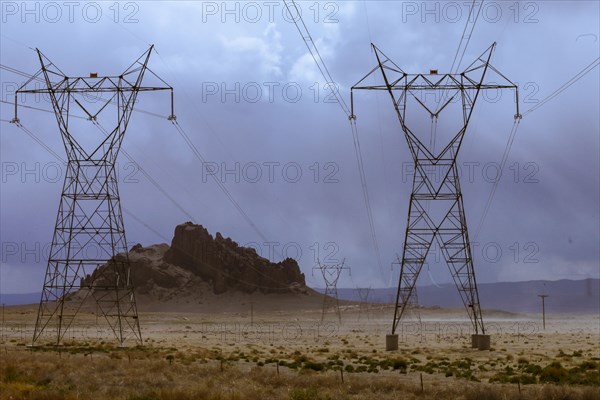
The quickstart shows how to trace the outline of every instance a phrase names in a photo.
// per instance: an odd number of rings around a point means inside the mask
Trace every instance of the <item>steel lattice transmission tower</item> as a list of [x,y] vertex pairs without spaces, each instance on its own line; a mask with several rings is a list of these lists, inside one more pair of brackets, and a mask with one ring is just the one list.
[[323,322],[326,314],[328,310],[333,309],[338,317],[338,321],[341,322],[341,315],[338,296],[337,284],[343,270],[351,271],[349,267],[345,266],[345,260],[337,264],[321,264],[320,260],[317,260],[318,265],[313,268],[313,273],[316,268],[321,271],[325,284],[321,322]]
[[[41,69],[15,93],[15,123],[19,124],[17,113],[17,95],[23,93],[48,95],[52,104],[67,156],[66,173],[58,211],[32,343],[35,344],[52,325],[56,330],[56,345],[60,343],[87,298],[93,298],[98,310],[105,317],[121,347],[128,338],[133,338],[141,345],[142,340],[134,292],[130,274],[130,266],[119,194],[116,161],[139,92],[165,90],[171,91],[171,119],[175,118],[173,114],[173,89],[147,67],[153,45],[120,75],[99,77],[97,73],[90,73],[89,77],[68,77],[37,49]],[[146,73],[158,79],[162,83],[158,86],[143,86],[142,82]],[[44,88],[28,88],[29,83],[41,78],[46,82]],[[84,113],[88,120],[77,119],[73,109]],[[109,105],[116,106],[116,115],[107,112]],[[108,131],[101,126],[100,120],[111,124]]]
[[361,316],[363,313],[367,315],[367,318],[369,318],[370,305],[369,302],[369,295],[372,287],[356,287],[356,292],[358,295],[360,301],[359,306],[358,320],[360,320]]
[[[397,291],[391,335],[395,335],[397,327],[411,301],[416,282],[434,240],[439,246],[452,275],[470,319],[475,333],[473,340],[474,347],[480,335],[485,335],[485,328],[482,316],[460,184],[458,167],[456,161],[476,103],[483,90],[515,89],[517,108],[515,120],[520,119],[517,86],[489,63],[496,45],[495,42],[461,73],[440,74],[434,69],[428,74],[410,74],[405,72],[379,49],[372,45],[377,61],[377,66],[355,85],[351,90],[379,90],[388,92],[390,96],[414,162],[414,172],[401,265],[401,271]],[[438,116],[444,111],[444,117],[450,122],[443,125],[440,149],[436,150],[436,137]],[[380,73],[383,79],[383,84],[369,86],[364,83],[369,76]],[[423,128],[429,118],[431,122],[431,129]],[[431,135],[427,144],[425,132]],[[355,119],[353,103],[351,119]],[[454,108],[456,113],[448,112]]]

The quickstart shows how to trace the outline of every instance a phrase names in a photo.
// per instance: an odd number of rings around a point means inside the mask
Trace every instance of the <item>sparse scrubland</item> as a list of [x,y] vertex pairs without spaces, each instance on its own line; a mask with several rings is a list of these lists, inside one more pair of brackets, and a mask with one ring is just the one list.
[[501,357],[488,351],[489,361],[476,361],[468,357],[449,357],[444,354],[423,356],[424,350],[415,349],[411,352],[363,354],[359,351],[338,352],[325,347],[299,351],[287,352],[283,346],[260,350],[253,346],[246,352],[238,347],[227,352],[221,348],[187,347],[181,349],[151,345],[135,348],[118,348],[106,343],[70,343],[59,350],[51,347],[32,349],[17,345],[3,347],[0,374],[0,399],[58,400],[85,399],[164,400],[212,399],[404,399],[455,399],[478,400],[492,399],[595,400],[600,397],[600,362],[582,357],[566,357],[568,361],[531,362],[525,357]]
[[248,311],[213,314],[198,313],[150,312],[141,315],[144,346],[140,347],[128,340],[127,347],[119,348],[106,329],[98,338],[94,333],[103,321],[89,312],[82,312],[76,326],[65,336],[64,347],[42,346],[52,339],[52,331],[35,347],[29,347],[36,308],[32,306],[8,308],[0,342],[0,399],[47,400],[101,400],[276,399],[302,400],[307,399],[436,399],[492,400],[511,399],[534,400],[596,400],[600,398],[600,345],[597,316],[566,316],[549,321],[546,332],[538,328],[534,316],[490,315],[489,329],[493,329],[491,351],[479,351],[470,347],[468,324],[460,310],[421,310],[422,323],[410,323],[401,327],[400,350],[384,352],[384,336],[388,329],[389,309],[371,309],[366,317],[350,307],[344,310],[341,326],[334,317],[321,323],[319,310],[274,311],[257,309],[256,302],[252,321]]

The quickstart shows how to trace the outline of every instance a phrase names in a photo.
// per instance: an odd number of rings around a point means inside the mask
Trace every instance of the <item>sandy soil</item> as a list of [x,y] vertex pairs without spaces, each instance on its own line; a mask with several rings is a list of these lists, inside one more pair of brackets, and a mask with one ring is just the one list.
[[[385,305],[346,305],[341,307],[341,323],[333,310],[328,310],[322,321],[321,298],[298,306],[296,295],[283,296],[241,295],[236,296],[224,295],[222,303],[202,306],[192,312],[188,310],[195,306],[184,302],[180,305],[171,304],[170,308],[181,307],[184,311],[140,311],[142,335],[146,343],[163,343],[179,348],[198,346],[220,349],[224,351],[251,346],[266,352],[272,346],[283,346],[289,351],[312,349],[316,347],[330,346],[329,352],[352,350],[362,353],[385,352],[385,334],[389,333],[393,308]],[[500,356],[526,354],[535,360],[552,360],[561,352],[568,354],[579,351],[587,357],[600,357],[600,315],[549,315],[543,330],[541,315],[508,313],[500,311],[486,311],[484,316],[488,332],[492,338],[492,351],[478,351],[470,348],[470,336],[472,329],[465,313],[460,309],[420,309],[420,319],[412,312],[398,328],[400,345],[399,354],[418,349],[424,354],[443,354],[456,357],[468,355],[484,361]],[[25,306],[5,307],[0,334],[5,345],[30,344],[38,306]],[[114,340],[112,332],[102,317],[90,312],[81,312],[65,337],[75,341],[100,340],[109,342]],[[48,328],[41,342],[54,340],[55,332]],[[215,310],[210,313],[205,312],[206,306]]]
[[[484,316],[492,342],[491,351],[479,351],[470,347],[471,326],[463,309],[420,309],[399,326],[400,348],[394,352],[385,352],[385,334],[389,333],[393,308],[389,306],[346,304],[341,307],[341,323],[333,311],[328,312],[322,320],[321,297],[314,294],[306,303],[299,302],[297,296],[227,295],[203,304],[170,304],[171,311],[149,311],[158,307],[141,307],[140,318],[145,347],[156,351],[163,358],[172,355],[170,362],[194,362],[219,363],[221,359],[240,370],[248,372],[257,367],[275,371],[278,362],[283,373],[293,373],[315,364],[325,365],[322,374],[337,374],[340,368],[353,376],[377,373],[378,379],[391,376],[400,383],[419,386],[421,377],[425,386],[442,386],[457,382],[502,382],[502,377],[519,376],[523,366],[529,364],[543,368],[556,361],[568,370],[587,362],[600,363],[600,315],[548,315],[544,331],[540,315],[510,313],[499,311],[485,311]],[[33,333],[33,326],[37,312],[37,306],[16,306],[4,308],[1,337],[4,358],[14,352],[27,352]],[[89,353],[99,352],[96,357],[109,357],[106,347],[115,344],[114,336],[102,318],[89,311],[82,311],[65,337],[66,344],[86,347]],[[407,369],[384,368],[381,362],[402,359],[409,365]],[[53,331],[49,328],[40,343],[54,341]],[[518,372],[506,375],[507,368]],[[129,341],[126,345],[134,347],[136,343]],[[367,366],[375,362],[375,370]]]

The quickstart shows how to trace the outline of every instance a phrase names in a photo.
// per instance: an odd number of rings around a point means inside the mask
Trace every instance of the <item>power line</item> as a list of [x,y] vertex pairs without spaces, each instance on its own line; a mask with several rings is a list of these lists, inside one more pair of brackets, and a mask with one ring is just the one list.
[[[174,115],[170,115],[168,119],[173,122],[177,129],[182,135],[188,144],[194,150],[196,155],[203,159],[201,155],[195,147],[184,130],[180,127],[175,118]],[[62,161],[62,158],[54,152],[40,140],[30,131],[23,127],[18,120],[12,121],[18,126],[25,130],[33,138],[49,152]],[[260,232],[229,193],[226,188],[221,185],[219,186],[225,191],[229,198],[243,214],[253,227],[266,242],[266,239]],[[278,289],[285,288],[284,286],[268,287],[241,280],[238,277],[237,281],[247,284],[251,284],[260,289]],[[170,199],[184,212],[186,211],[176,202],[146,173],[142,170],[143,173]],[[267,279],[277,283],[274,277],[264,274],[259,270],[250,265],[248,267]],[[156,233],[157,232],[127,210],[123,206],[123,210],[128,214],[134,217],[135,220],[141,223],[149,229]],[[107,135],[109,134],[100,124],[94,121],[95,126]],[[218,270],[224,275],[228,277],[235,278],[225,271]],[[216,266],[208,265],[208,267],[216,270]],[[34,75],[30,80],[36,79]],[[157,113],[153,115],[159,116]],[[153,113],[145,112],[151,114]]]
[[[344,112],[349,117],[351,117],[351,113],[350,109],[339,92],[339,88],[335,83],[310,33],[294,0],[291,0],[291,4],[296,11],[296,18],[291,10],[289,2],[284,0],[285,6],[297,29],[304,41],[314,61],[326,82],[329,86],[338,101],[338,103]],[[300,21],[301,25],[297,22]]]
[[[0,68],[10,72],[39,82],[46,83],[44,80],[34,75],[29,74],[25,72],[9,66],[0,63]],[[136,112],[164,119],[168,116],[163,115],[153,112],[137,108],[134,108],[133,112]],[[35,107],[23,105],[19,105],[19,107],[29,108],[32,109],[36,109]],[[39,108],[38,110],[50,113],[54,113],[54,111],[47,110]],[[89,118],[74,115],[70,117],[85,119]],[[118,106],[118,104],[114,101],[108,102],[113,105]],[[15,104],[0,99],[3,103],[10,104]]]
[[[474,21],[472,25],[468,36],[465,35],[470,23],[471,17],[475,8],[477,0],[473,0],[463,31],[461,38],[454,57],[450,71],[451,75],[457,73],[459,69],[469,44],[474,31],[474,29],[480,14],[483,7],[483,0],[481,2]],[[436,106],[435,117],[437,120],[437,115],[439,111],[440,104],[442,104],[445,100],[443,93],[440,103]],[[431,141],[435,143],[437,131],[432,129],[431,134]],[[459,53],[461,53],[460,58],[456,64]],[[466,37],[466,42],[463,48],[463,43]],[[432,125],[433,123],[433,116],[432,118]],[[446,78],[447,81],[450,78]]]
[[[365,170],[358,137],[358,129],[355,122],[355,118],[352,114],[351,110],[339,92],[339,88],[335,83],[330,72],[321,55],[312,36],[309,31],[294,0],[291,0],[291,7],[288,1],[283,1],[296,27],[317,67],[338,101],[339,105],[351,122],[351,126],[358,167],[363,197],[367,210],[370,233],[377,259],[379,269],[383,278],[383,270],[380,252],[376,234],[374,221],[371,208]],[[296,17],[292,12],[292,6],[296,11]]]
[[[257,232],[260,237],[264,242],[268,242],[267,238],[262,233],[251,219],[223,184],[215,176],[211,175],[219,187],[242,216],[249,224],[255,232]],[[142,168],[137,164],[125,150],[122,150],[126,157],[140,167],[140,172],[164,195],[181,211],[189,218],[193,221],[196,220],[173,198]],[[187,134],[175,119],[170,119],[188,146],[192,151],[201,161],[204,165],[206,162],[204,158],[193,143]],[[0,67],[11,71],[12,72],[19,73],[24,76],[28,76],[34,79],[40,80],[40,79],[13,68],[2,65]],[[161,118],[165,118],[164,116],[144,110],[133,109],[136,111]],[[54,113],[51,111],[28,106],[22,106],[24,107],[36,109],[42,111]],[[107,134],[106,130],[98,124],[97,127]],[[78,117],[81,118],[88,119],[84,117]],[[14,103],[4,102],[10,104]]]
[[[24,105],[19,105],[19,107],[28,108],[26,109],[31,109],[48,113],[54,114],[54,111],[36,107]],[[86,117],[76,115],[72,115],[71,117],[81,119],[89,119]],[[0,102],[14,106],[14,103],[3,100],[0,100]]]
[[63,163],[65,163],[65,160],[60,156],[51,148],[47,145],[32,132],[19,122],[15,122],[15,125],[19,128],[46,150],[46,151],[52,155],[57,159]]
[[[500,164],[498,177],[493,184],[492,188],[489,195],[482,215],[476,230],[475,239],[478,237],[489,212],[506,163],[509,155],[520,123],[520,119],[515,119]],[[600,64],[600,57],[599,57],[576,74],[570,79],[528,111],[522,115],[525,116],[540,108],[542,106],[556,97]]]
[[[146,171],[141,167],[125,149],[121,149],[121,151],[129,161],[135,164],[139,170],[151,184],[179,209],[185,216],[193,222],[195,222],[195,218],[186,210]],[[5,65],[0,64],[0,68],[4,69],[8,71],[31,79],[40,81],[46,83],[42,79],[19,70]],[[56,157],[61,158],[53,150],[48,147],[34,135],[18,122],[17,125],[42,146],[44,147]],[[54,111],[52,111],[36,107],[24,105],[18,105],[21,107],[54,114]],[[167,118],[159,114],[143,110],[134,109],[134,111],[138,111],[145,114],[155,116],[165,120]],[[96,121],[92,120],[95,126],[106,135],[109,133]],[[70,117],[88,120],[90,118],[74,115]],[[9,104],[14,106],[14,103],[8,102],[4,100],[0,100],[3,103]],[[109,102],[116,105],[114,101]]]
[[[481,1],[480,5],[468,36],[466,36],[467,40],[462,51],[460,59],[457,65],[456,62],[457,58],[462,46],[463,41],[465,38],[465,34],[470,22],[471,16],[475,7],[477,0],[473,0],[472,4],[461,38],[460,42],[455,55],[450,72],[455,74],[459,68],[466,51],[469,44],[476,24],[482,9],[484,0]],[[454,69],[456,63],[456,70]]]
[[[150,183],[154,186],[184,214],[192,221],[194,222],[195,218],[178,203],[151,175],[140,166],[126,150],[122,149],[121,151],[130,162],[134,163],[141,173],[147,178]],[[48,151],[63,162],[65,162],[62,158],[43,142],[33,134],[19,122],[16,122],[16,125]],[[54,113],[51,111],[34,107],[22,105],[18,107],[24,107],[39,111]],[[106,135],[108,135],[108,133],[100,124],[93,120],[94,125]],[[77,116],[72,116],[74,117],[88,120],[88,118]],[[14,104],[12,103],[1,100],[2,103]],[[3,120],[3,122],[12,122],[14,121]]]
[[542,100],[536,105],[524,113],[523,117],[540,108],[545,104],[553,99],[588,73],[600,64],[600,57],[591,63],[584,68],[552,93],[548,96]]
[[[235,277],[227,272],[212,265],[207,263],[206,266],[211,269],[220,271],[225,276],[235,280],[240,283],[242,283],[256,287],[260,289],[272,290],[273,289],[287,289],[286,286],[269,287],[258,284]],[[58,160],[63,163],[67,162],[48,146],[32,132],[20,123],[15,123],[15,125],[21,129],[48,152]],[[122,207],[124,213],[125,213],[131,217],[136,221],[158,236],[167,242],[169,239],[146,223],[132,212],[126,208]],[[263,273],[251,265],[246,265],[250,268],[267,279],[277,283],[277,282],[274,278]],[[103,129],[100,126],[99,129]]]
[[375,229],[375,225],[371,210],[372,210],[366,179],[364,168],[364,164],[359,140],[358,130],[355,119],[351,119],[351,124],[353,139],[359,172],[364,201],[366,206],[371,238],[375,251],[380,272],[383,279],[383,273],[381,256],[377,238]]
[[[159,183],[145,170],[141,167],[125,149],[121,149],[121,153],[131,162],[135,164],[138,169],[154,187],[158,190],[180,210],[188,218],[193,222],[195,222],[194,217],[179,204]],[[103,128],[101,124],[96,121],[93,121],[94,125],[100,130],[107,136],[110,134]]]
[[485,205],[484,210],[476,230],[475,233],[475,239],[477,239],[487,216],[490,209],[505,166],[507,160],[511,150],[520,122],[520,118],[515,118],[505,149],[503,153],[499,167],[498,177],[494,182],[491,190]]
[[[265,242],[269,242],[265,236],[258,228],[252,220],[239,204],[220,180],[212,174],[210,174],[213,179],[219,188],[225,195],[230,202],[237,210],[244,219],[250,226],[260,237]],[[182,137],[187,145],[202,164],[203,166],[207,164],[206,160],[191,140],[189,136],[181,126],[175,119],[171,119],[173,125],[178,132]]]

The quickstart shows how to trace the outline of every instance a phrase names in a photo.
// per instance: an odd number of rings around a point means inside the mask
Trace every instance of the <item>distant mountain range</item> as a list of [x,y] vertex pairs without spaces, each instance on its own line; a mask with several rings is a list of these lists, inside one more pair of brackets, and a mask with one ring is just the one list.
[[[533,281],[517,282],[487,283],[478,285],[480,300],[483,309],[492,309],[525,313],[541,313],[541,300],[537,295],[542,294],[547,294],[546,303],[546,311],[550,313],[600,313],[600,279],[587,279],[583,280]],[[425,286],[417,287],[418,303],[424,307],[438,306],[448,308],[463,307],[462,301],[454,284],[444,284],[436,286]],[[376,303],[395,303],[396,288],[374,288],[369,291],[368,301]],[[338,296],[340,300],[361,301],[357,289],[345,288],[338,288]],[[322,293],[324,289],[315,289]]]
[[0,293],[0,304],[5,305],[15,305],[30,304],[39,303],[41,297],[41,293],[36,293],[14,294],[8,294]]
[[[600,313],[600,279],[587,279],[583,280],[534,281],[518,282],[488,283],[478,285],[481,304],[483,308],[525,313],[541,313],[541,301],[538,294],[547,294],[546,303],[546,312],[551,313]],[[420,305],[431,307],[438,306],[447,308],[462,307],[462,303],[454,284],[443,284],[438,286],[425,286],[417,287],[418,300]],[[40,293],[28,293],[26,294],[0,294],[0,304],[11,305],[30,304],[39,303]],[[389,303],[395,301],[396,288],[374,288],[369,291],[368,301],[375,303]],[[361,301],[357,290],[349,288],[338,288],[338,295],[340,300]],[[324,289],[315,289],[322,293]]]

